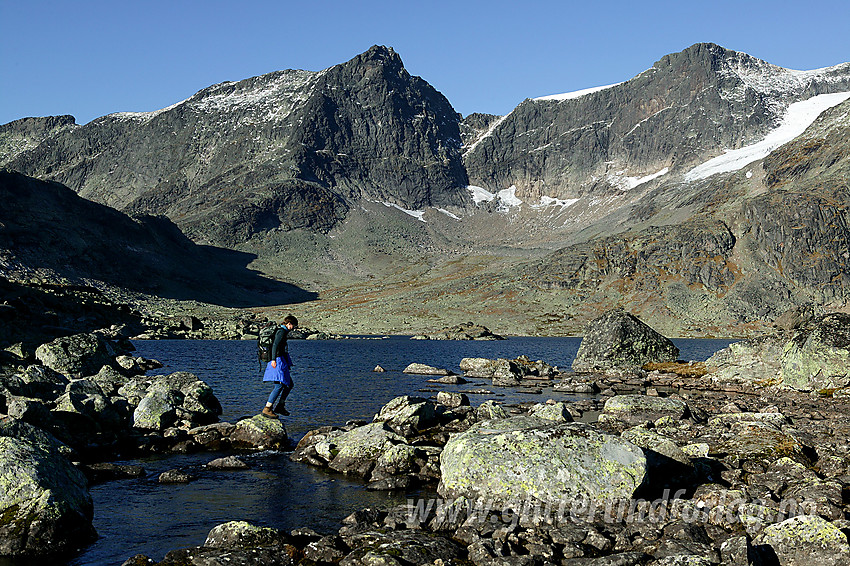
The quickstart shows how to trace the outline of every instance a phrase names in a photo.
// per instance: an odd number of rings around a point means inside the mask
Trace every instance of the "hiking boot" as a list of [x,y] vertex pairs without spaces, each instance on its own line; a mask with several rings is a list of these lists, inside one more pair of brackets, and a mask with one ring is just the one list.
[[277,413],[284,416],[289,416],[290,412],[284,407],[286,406],[281,406],[277,407]]
[[270,418],[276,418],[279,416],[268,407],[264,407],[261,413],[264,416]]

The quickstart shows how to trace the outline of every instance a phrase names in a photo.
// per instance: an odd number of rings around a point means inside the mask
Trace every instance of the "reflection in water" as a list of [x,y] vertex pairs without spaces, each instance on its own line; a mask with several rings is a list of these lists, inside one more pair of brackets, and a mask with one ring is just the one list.
[[[286,453],[266,452],[242,455],[252,468],[247,471],[220,471],[203,469],[205,463],[223,454],[178,455],[125,462],[141,464],[147,473],[144,478],[111,482],[91,487],[95,508],[94,524],[101,538],[70,562],[75,565],[115,565],[140,552],[160,561],[168,550],[202,544],[212,526],[232,520],[244,520],[259,525],[288,530],[305,526],[324,534],[337,531],[342,518],[359,508],[403,502],[408,494],[365,491],[362,483],[289,460]],[[371,419],[390,398],[403,394],[430,396],[434,390],[427,377],[402,374],[401,370],[414,361],[458,371],[461,357],[514,358],[523,354],[568,369],[580,342],[580,338],[517,338],[496,342],[413,341],[398,336],[384,340],[290,341],[295,385],[287,405],[293,415],[284,419],[289,433],[295,440],[311,429],[330,424],[340,425],[351,419]],[[222,420],[231,421],[260,412],[271,386],[262,383],[252,341],[137,341],[138,355],[159,360],[167,366],[155,373],[190,371],[211,385],[223,407]],[[440,390],[468,392],[474,406],[493,396],[508,403],[570,398],[545,388],[539,396],[520,393],[510,388],[495,388],[485,380],[471,380],[467,385],[439,386]],[[703,360],[729,342],[715,340],[677,340],[683,359]],[[188,485],[161,485],[156,481],[160,473],[175,468],[188,468],[200,477]],[[371,372],[377,363],[389,370],[385,373]],[[472,391],[486,389],[496,394],[476,394]],[[427,385],[432,391],[416,393]]]

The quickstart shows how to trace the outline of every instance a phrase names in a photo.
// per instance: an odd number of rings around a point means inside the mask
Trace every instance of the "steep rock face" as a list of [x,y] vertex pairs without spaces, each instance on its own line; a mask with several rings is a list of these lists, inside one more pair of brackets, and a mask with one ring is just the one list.
[[[410,76],[393,50],[377,46],[350,61],[320,72],[285,70],[241,81],[216,84],[173,106],[156,112],[111,114],[81,126],[48,130],[47,125],[27,143],[39,144],[4,161],[9,167],[26,174],[62,182],[87,198],[130,212],[169,215],[191,238],[233,246],[257,233],[274,229],[306,228],[325,232],[346,215],[346,199],[369,198],[416,209],[427,205],[461,204],[459,189],[468,183],[460,158],[459,118],[445,98],[422,79]],[[0,133],[0,143],[10,144],[12,135]]]
[[471,183],[494,191],[515,185],[519,195],[530,201],[545,195],[568,199],[592,191],[628,190],[645,178],[666,170],[678,171],[726,150],[740,147],[759,139],[776,125],[788,104],[818,94],[850,90],[850,65],[846,64],[825,70],[802,72],[783,69],[752,57],[711,44],[697,44],[681,52],[665,56],[651,68],[628,81],[579,96],[528,99],[473,143],[466,146],[464,157]]

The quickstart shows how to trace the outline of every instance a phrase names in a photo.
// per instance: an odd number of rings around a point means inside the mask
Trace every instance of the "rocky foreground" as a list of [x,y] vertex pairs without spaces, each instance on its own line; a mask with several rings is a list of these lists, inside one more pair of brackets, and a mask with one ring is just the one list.
[[[305,527],[287,533],[239,521],[216,526],[202,547],[170,551],[158,565],[268,564],[417,565],[421,564],[530,565],[696,565],[727,564],[836,565],[850,563],[850,446],[846,443],[850,429],[850,317],[835,315],[800,319],[770,338],[735,344],[703,364],[675,362],[666,340],[620,310],[597,320],[598,333],[589,332],[573,367],[606,368],[566,373],[539,361],[465,359],[463,380],[490,379],[493,386],[576,392],[575,401],[505,406],[489,401],[473,408],[464,394],[441,391],[432,399],[406,396],[391,400],[371,421],[324,427],[305,434],[290,458],[364,479],[370,489],[394,490],[420,487],[437,493],[390,509],[362,509],[343,519],[338,533],[316,533]],[[45,552],[47,542],[91,535],[85,475],[65,456],[75,449],[12,415],[0,424],[3,485],[34,485],[36,477],[43,485],[4,493],[2,535],[4,555]],[[240,444],[238,431],[253,422],[212,423],[216,408],[201,384],[177,374],[131,393],[142,378],[125,376],[126,382],[107,397],[114,411],[119,405],[133,434],[116,434],[116,444],[181,450],[193,446],[260,447],[272,437]],[[57,397],[41,402],[45,411],[60,414],[58,399],[88,382],[103,383],[104,379],[81,378],[99,364],[63,366],[68,383],[37,384]],[[38,495],[38,488],[62,495],[33,522],[33,502],[52,499]],[[146,407],[163,405],[156,399],[173,400],[153,427]],[[126,565],[154,564],[148,556],[128,558]],[[771,363],[780,369],[770,380],[762,378]],[[59,364],[41,353],[39,367]],[[63,527],[71,523],[83,525],[70,534]],[[15,401],[6,376],[6,398]],[[167,382],[182,385],[166,394]],[[26,529],[30,536],[14,538]]]

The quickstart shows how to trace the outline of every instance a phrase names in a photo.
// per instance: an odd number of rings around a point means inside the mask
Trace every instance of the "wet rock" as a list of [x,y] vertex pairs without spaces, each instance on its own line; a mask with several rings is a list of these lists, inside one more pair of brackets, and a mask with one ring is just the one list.
[[117,464],[108,462],[94,463],[80,466],[80,469],[92,484],[123,479],[144,477],[145,472],[142,466],[133,465]]
[[36,358],[45,366],[65,375],[78,378],[95,374],[105,365],[109,365],[113,360],[115,353],[111,346],[94,334],[78,334],[70,336],[61,337],[40,346],[36,350]]
[[645,363],[676,361],[679,351],[671,341],[661,335],[632,315],[619,308],[606,313],[589,324],[572,366],[573,371],[584,372],[615,370],[631,370],[640,369]]
[[278,419],[270,419],[261,415],[256,415],[250,418],[239,420],[229,438],[232,446],[238,449],[284,449],[288,447],[289,441],[284,423]]
[[808,566],[816,564],[820,566],[838,566],[850,563],[850,548],[846,535],[839,529],[821,517],[803,515],[766,527],[762,533],[752,541],[757,554],[765,561],[773,560],[778,562],[783,566]]
[[662,417],[669,416],[676,420],[684,418],[688,411],[687,403],[679,399],[655,397],[643,395],[617,395],[606,400],[602,414],[607,418],[631,424],[638,424],[646,422],[653,422]]
[[453,372],[448,370],[434,367],[425,364],[417,363],[410,363],[402,372],[408,374],[424,375],[447,376],[452,375]]
[[466,379],[456,375],[450,375],[435,379],[429,379],[428,382],[431,383],[436,383],[452,385],[456,385],[468,383]]
[[96,535],[92,526],[92,501],[87,489],[87,481],[84,475],[69,462],[63,454],[68,450],[48,434],[30,425],[7,417],[0,421],[0,519],[0,555],[45,555],[78,548],[80,544],[94,539]]
[[177,469],[173,469],[162,473],[158,478],[158,482],[164,484],[185,484],[194,481],[197,477],[187,472]]
[[440,457],[441,479],[439,493],[446,497],[465,496],[472,499],[485,498],[503,502],[524,501],[558,502],[565,499],[586,498],[591,501],[603,501],[610,498],[631,497],[646,475],[646,460],[641,449],[617,437],[599,432],[585,424],[548,422],[533,417],[521,416],[478,423],[465,432],[451,437]]
[[235,456],[227,456],[229,457],[218,458],[211,461],[207,464],[207,468],[222,470],[243,470],[251,468],[248,464],[241,459]]
[[377,372],[381,373],[387,371],[380,365],[376,365],[376,366],[373,370],[373,372]]
[[271,548],[280,547],[291,543],[291,538],[285,533],[276,529],[256,526],[245,521],[231,521],[216,526],[210,531],[203,546],[211,548],[228,549]]

